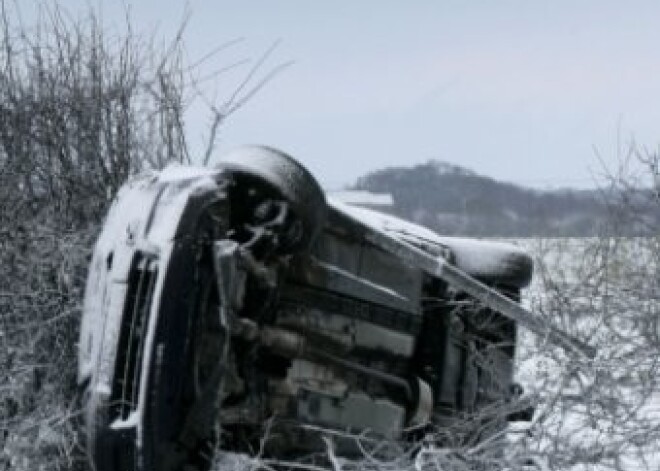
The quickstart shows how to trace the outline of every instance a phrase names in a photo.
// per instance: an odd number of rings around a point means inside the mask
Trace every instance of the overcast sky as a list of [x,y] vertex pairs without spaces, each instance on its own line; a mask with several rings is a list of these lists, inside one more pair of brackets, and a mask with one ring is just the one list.
[[[187,54],[192,62],[229,40],[244,38],[203,65],[207,73],[246,58],[255,60],[276,41],[282,41],[259,73],[262,77],[280,63],[295,61],[224,124],[218,151],[249,143],[261,143],[281,148],[306,164],[328,188],[338,188],[371,170],[394,165],[412,165],[432,158],[460,164],[488,176],[537,187],[591,186],[602,171],[595,149],[610,166],[616,161],[617,141],[625,142],[634,137],[641,146],[657,150],[660,139],[660,1],[559,0],[479,1],[295,0],[191,0],[187,4],[152,0],[124,0],[130,7],[134,28],[146,34],[169,38],[188,9],[191,15],[186,32]],[[204,84],[204,93],[222,102],[249,71],[249,63]],[[119,2],[102,2],[103,21],[110,29],[121,23],[124,14]],[[201,142],[206,123],[201,107],[196,107],[190,118],[190,140]],[[71,12],[84,11],[86,0],[62,1]],[[24,6],[24,17],[31,18],[30,7]]]

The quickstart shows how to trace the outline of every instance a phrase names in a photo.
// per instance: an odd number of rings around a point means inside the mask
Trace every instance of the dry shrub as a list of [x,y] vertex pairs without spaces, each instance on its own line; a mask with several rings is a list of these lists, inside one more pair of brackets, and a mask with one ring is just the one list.
[[133,35],[129,24],[119,37],[104,31],[93,12],[79,20],[73,20],[56,7],[43,9],[35,26],[23,27],[3,1],[0,28],[0,469],[27,470],[86,469],[86,463],[77,438],[76,349],[83,287],[91,249],[102,218],[113,195],[131,173],[173,162],[188,162],[183,129],[183,72],[180,36],[161,51]]

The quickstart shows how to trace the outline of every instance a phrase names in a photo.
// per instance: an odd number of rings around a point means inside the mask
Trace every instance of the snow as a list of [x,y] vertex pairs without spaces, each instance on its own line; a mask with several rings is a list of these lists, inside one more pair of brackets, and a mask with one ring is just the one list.
[[158,180],[163,183],[179,181],[208,176],[211,176],[218,173],[217,169],[206,167],[200,167],[186,166],[178,164],[171,164],[161,171],[158,175]]
[[[191,177],[184,173],[179,174],[182,178],[171,181],[180,182],[174,185],[170,184],[162,190],[159,196],[157,204],[153,209],[151,221],[148,230],[148,240],[153,243],[160,244],[171,239],[175,234],[181,215],[185,208],[190,197],[196,193],[201,192],[210,192],[218,190],[218,186],[212,176],[218,174],[218,169],[212,172],[199,174],[195,177]],[[158,180],[162,183],[162,178]]]
[[327,198],[330,206],[378,231],[382,231],[398,237],[412,238],[421,243],[434,245],[439,249],[449,248],[452,252],[455,264],[460,268],[468,273],[486,275],[495,273],[506,272],[511,268],[516,268],[522,262],[527,261],[528,256],[525,250],[510,243],[455,237],[442,236],[429,229],[393,216],[369,209],[350,205],[331,197]]
[[391,194],[385,193],[377,193],[361,190],[347,190],[345,191],[336,191],[328,193],[328,196],[345,204],[352,205],[357,205],[382,206],[384,207],[393,205],[393,198]]

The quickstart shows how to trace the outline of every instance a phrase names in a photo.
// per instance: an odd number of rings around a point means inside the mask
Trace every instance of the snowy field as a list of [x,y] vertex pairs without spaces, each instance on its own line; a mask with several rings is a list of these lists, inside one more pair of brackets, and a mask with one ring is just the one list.
[[529,434],[518,435],[515,439],[520,447],[540,456],[539,462],[549,469],[576,470],[660,470],[660,410],[658,320],[660,313],[658,239],[616,239],[604,241],[593,239],[518,240],[536,258],[536,274],[524,301],[527,306],[556,325],[579,336],[598,348],[598,356],[593,360],[570,358],[544,344],[542,340],[526,333],[521,334],[517,379],[540,401]]

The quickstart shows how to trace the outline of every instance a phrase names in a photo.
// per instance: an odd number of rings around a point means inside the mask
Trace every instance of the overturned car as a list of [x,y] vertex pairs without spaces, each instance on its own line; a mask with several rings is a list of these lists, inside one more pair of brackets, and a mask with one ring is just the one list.
[[[344,437],[411,439],[433,428],[441,430],[475,411],[498,410],[492,427],[475,429],[470,440],[506,426],[506,420],[524,415],[516,400],[521,391],[512,380],[517,325],[525,326],[569,350],[591,354],[590,348],[541,322],[519,305],[520,291],[532,278],[532,260],[522,250],[507,244],[448,238],[385,214],[328,200],[313,177],[298,163],[278,150],[252,146],[228,154],[217,168],[171,168],[135,178],[124,185],[110,209],[91,262],[82,319],[78,376],[83,395],[88,448],[98,470],[207,470],[215,448],[243,451],[257,449],[274,456],[298,457],[323,450],[322,431],[339,432]],[[355,452],[353,441],[337,442],[343,453]]]

